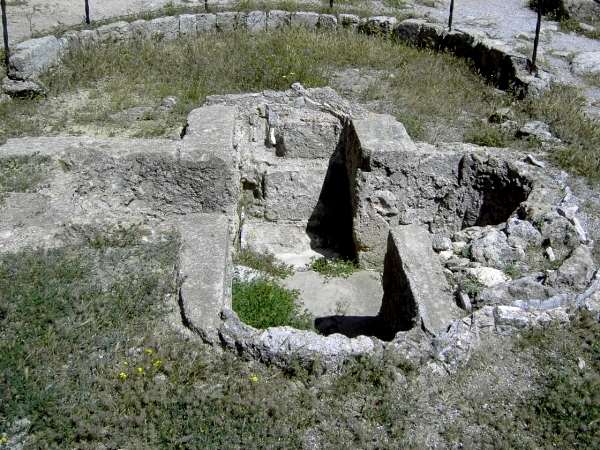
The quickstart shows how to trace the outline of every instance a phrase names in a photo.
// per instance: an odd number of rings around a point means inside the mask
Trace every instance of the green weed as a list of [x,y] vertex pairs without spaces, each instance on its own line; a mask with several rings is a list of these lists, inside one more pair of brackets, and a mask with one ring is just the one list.
[[109,248],[123,248],[141,244],[144,236],[148,234],[147,231],[142,229],[139,225],[134,224],[132,225],[119,225],[113,229],[94,232],[90,237],[88,243],[89,246],[94,249],[101,250]]
[[469,295],[473,299],[477,297],[480,293],[484,286],[477,280],[470,276],[466,276],[460,283],[460,290]]
[[555,86],[540,97],[526,101],[521,105],[523,112],[534,119],[541,120],[549,124],[554,134],[565,142],[565,146],[552,153],[554,160],[562,167],[580,175],[596,180],[600,177],[600,127],[599,120],[588,117],[584,113],[585,100],[577,89],[564,86]]
[[233,281],[232,302],[233,309],[239,316],[242,321],[258,329],[280,326],[290,326],[300,329],[312,329],[312,319],[308,313],[302,311],[298,303],[298,292],[286,289],[269,280],[257,280],[250,282]]
[[493,147],[505,147],[507,144],[509,139],[506,133],[497,127],[487,124],[482,123],[467,131],[464,137],[465,142],[467,142],[482,146]]
[[310,268],[311,269],[319,273],[327,278],[338,277],[347,278],[359,269],[356,262],[339,259],[328,259],[323,257],[315,260],[311,263]]
[[513,263],[511,263],[504,268],[504,273],[511,278],[514,279],[520,278],[522,276],[522,272],[520,268],[517,264]]
[[583,35],[591,39],[600,39],[600,29],[596,28],[594,31],[588,30],[582,28],[579,21],[575,19],[571,18],[562,18],[559,23],[561,31],[566,32],[572,32]]
[[278,278],[285,278],[293,274],[293,267],[281,262],[277,261],[275,257],[271,254],[260,254],[248,249],[243,249],[236,254],[233,261],[237,264],[252,268]]
[[49,158],[44,156],[34,155],[36,156],[19,156],[4,158],[0,158],[0,193],[13,192],[30,192],[34,190],[39,183],[43,181],[47,173]]

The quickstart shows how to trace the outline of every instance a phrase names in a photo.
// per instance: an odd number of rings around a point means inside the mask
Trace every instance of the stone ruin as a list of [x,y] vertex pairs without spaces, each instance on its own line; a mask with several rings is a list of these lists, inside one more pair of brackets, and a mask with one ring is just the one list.
[[[329,88],[307,89],[296,83],[287,91],[209,97],[205,105],[191,112],[181,140],[136,140],[71,137],[10,139],[1,149],[0,158],[31,156],[38,158],[46,177],[35,193],[9,193],[0,207],[0,252],[12,252],[29,247],[57,247],[86,239],[89,230],[133,224],[145,228],[147,239],[155,239],[164,231],[177,231],[181,240],[177,272],[182,323],[210,344],[221,345],[241,355],[284,366],[296,361],[306,365],[318,360],[327,368],[336,368],[348,358],[394,352],[418,364],[428,354],[431,368],[451,371],[465,360],[484,333],[504,333],[553,321],[567,322],[573,309],[599,307],[600,276],[591,257],[591,243],[577,215],[579,202],[566,184],[565,177],[522,153],[458,143],[432,145],[412,142],[403,125],[390,116],[372,113],[343,99]],[[361,292],[352,311],[317,317],[317,332],[281,327],[257,330],[241,322],[231,309],[232,255],[239,247],[273,254],[278,260],[301,268],[320,255],[357,259],[362,267],[383,274],[377,291]]]

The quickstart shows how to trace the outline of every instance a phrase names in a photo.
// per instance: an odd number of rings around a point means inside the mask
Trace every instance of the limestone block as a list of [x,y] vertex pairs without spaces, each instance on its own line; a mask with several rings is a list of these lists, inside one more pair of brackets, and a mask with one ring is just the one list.
[[337,28],[338,21],[335,15],[327,14],[320,14],[319,17],[318,23],[318,27],[322,29],[333,29]]
[[369,113],[367,118],[353,121],[354,130],[359,141],[362,149],[363,158],[370,159],[372,154],[376,153],[404,151],[416,152],[416,146],[401,123],[396,121],[394,117],[384,114]]
[[150,38],[151,34],[152,24],[145,20],[137,20],[131,23],[130,22],[130,27],[132,38],[136,39],[143,40]]
[[77,33],[78,34],[78,38],[81,44],[81,46],[89,46],[95,44],[98,40],[98,34],[96,30],[82,30]]
[[342,129],[339,119],[330,114],[306,109],[299,109],[278,105],[270,105],[267,111],[270,143],[275,145],[277,155],[288,158],[329,158],[336,149]]
[[61,46],[59,40],[53,36],[48,36],[40,38],[33,39],[17,44],[12,50],[9,62],[9,74],[11,78],[25,80],[39,76],[46,69],[55,65],[60,61],[61,51]]
[[245,25],[246,18],[245,13],[231,12],[225,12],[221,13],[216,13],[216,27],[218,31],[230,31],[240,27],[246,26]]
[[267,13],[262,11],[253,11],[247,14],[246,21],[246,29],[250,32],[259,32],[266,31],[267,25]]
[[216,14],[197,14],[197,21],[196,25],[198,33],[212,31],[216,29]]
[[408,19],[399,23],[394,32],[395,37],[400,41],[408,44],[416,46],[420,45],[420,36],[421,28],[426,23],[422,20],[416,19]]
[[294,167],[283,167],[277,166],[268,168],[264,175],[265,219],[272,221],[287,220],[294,221],[308,221],[317,206],[327,168],[326,164],[317,167],[294,163]]
[[277,10],[272,10],[268,12],[267,21],[267,29],[271,30],[276,29],[283,28],[290,25],[291,21],[291,13],[287,11]]
[[210,214],[191,214],[182,217],[177,224],[181,239],[181,246],[178,269],[178,278],[181,283],[179,290],[180,303],[185,324],[207,342],[214,343],[218,341],[217,330],[221,324],[220,314],[223,309],[231,307],[231,275],[229,269],[231,263],[229,245],[230,241],[229,224],[226,215]]
[[384,295],[380,316],[395,331],[406,330],[420,325],[429,332],[435,334],[446,331],[451,322],[460,316],[460,311],[454,301],[439,259],[432,249],[431,237],[427,230],[417,225],[407,225],[392,228],[389,234],[383,281]]
[[316,28],[319,20],[319,14],[312,12],[294,12],[291,17],[291,24],[292,26],[309,28],[312,29]]
[[298,268],[304,268],[314,259],[323,256],[312,249],[311,237],[306,233],[306,223],[291,223],[293,224],[254,221],[248,221],[243,224],[241,235],[241,248],[248,249],[263,254],[265,253],[274,255],[276,259],[280,261]]
[[101,26],[97,29],[98,37],[98,41],[102,43],[111,42],[116,42],[129,39],[131,38],[131,28],[129,23],[124,21],[117,22]]
[[150,36],[155,39],[164,40],[173,40],[177,38],[179,34],[179,17],[170,16],[168,17],[162,17],[154,19],[149,22]]
[[185,14],[179,16],[179,33],[182,35],[195,35],[197,32],[198,15],[192,14]]
[[357,28],[359,23],[360,19],[358,16],[350,14],[339,14],[338,19],[339,24],[344,28],[348,28],[353,30]]
[[188,116],[188,122],[181,148],[181,164],[190,169],[195,168],[198,177],[204,180],[201,184],[202,188],[195,192],[206,211],[228,211],[236,207],[238,202],[240,187],[238,163],[238,156],[233,147],[233,135],[237,108],[223,105],[214,105],[199,108],[192,111]]
[[387,35],[391,34],[397,23],[397,19],[395,17],[381,16],[375,16],[364,19],[362,19],[359,25],[359,30],[367,34],[380,34]]
[[11,97],[27,97],[39,95],[44,95],[46,92],[46,88],[39,82],[31,80],[15,80],[5,77],[2,82],[2,92]]

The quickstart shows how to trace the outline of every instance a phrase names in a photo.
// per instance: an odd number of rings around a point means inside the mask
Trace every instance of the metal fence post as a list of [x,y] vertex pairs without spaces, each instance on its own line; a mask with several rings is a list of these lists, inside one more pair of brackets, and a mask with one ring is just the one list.
[[452,29],[453,16],[454,4],[454,0],[451,0],[450,4],[449,19],[448,26],[450,32]]
[[85,0],[85,23],[89,25],[91,23],[90,19],[89,0]]
[[537,19],[535,36],[534,43],[533,53],[530,68],[530,72],[537,71],[536,64],[537,55],[539,42],[539,37],[541,28],[541,24],[543,9],[543,0],[537,0]]
[[206,12],[208,12],[208,0],[204,0],[205,13]]
[[10,52],[9,47],[8,28],[7,19],[6,4],[6,0],[0,0],[1,13],[2,17],[3,34],[4,54],[4,60],[6,67],[8,73]]
[[333,9],[334,5],[334,0],[330,0],[330,9]]

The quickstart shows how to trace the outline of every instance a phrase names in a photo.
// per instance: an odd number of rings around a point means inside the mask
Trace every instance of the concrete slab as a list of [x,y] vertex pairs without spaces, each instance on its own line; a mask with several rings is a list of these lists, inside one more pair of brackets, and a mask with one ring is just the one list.
[[382,320],[396,331],[406,330],[419,325],[433,334],[445,331],[452,320],[460,317],[460,311],[454,302],[439,259],[432,249],[431,236],[427,230],[417,224],[393,227],[389,234],[383,282],[384,292],[381,314]]
[[299,299],[303,306],[316,318],[336,315],[347,316],[376,316],[380,310],[383,293],[380,273],[371,271],[359,271],[354,273],[347,278],[327,278],[318,273],[312,271],[296,272],[290,277],[283,280],[282,284],[289,289],[297,289],[300,293]]
[[267,222],[247,222],[243,224],[241,234],[241,246],[245,249],[250,249],[259,253],[268,253],[273,255],[280,261],[298,268],[304,268],[314,259],[323,256],[312,249],[310,236],[306,233],[306,224],[291,224]]
[[218,337],[217,330],[221,323],[220,314],[223,308],[231,308],[231,281],[230,228],[227,216],[215,214],[191,214],[183,217],[177,222],[177,227],[181,235],[181,247],[179,260],[178,275],[181,285],[179,291],[179,300],[183,318],[185,325],[198,334],[206,341],[212,343],[217,342]]

